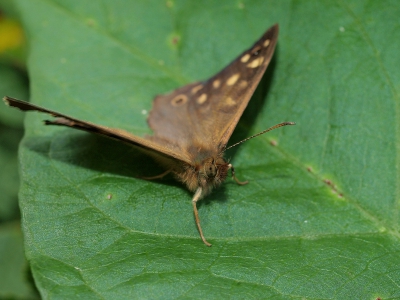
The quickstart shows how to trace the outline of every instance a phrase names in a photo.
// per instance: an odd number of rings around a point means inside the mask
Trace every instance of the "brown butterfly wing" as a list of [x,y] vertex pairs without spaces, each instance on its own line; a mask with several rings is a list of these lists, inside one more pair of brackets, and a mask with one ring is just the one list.
[[266,31],[262,37],[250,48],[240,55],[225,68],[214,76],[203,82],[194,83],[177,89],[170,94],[156,97],[148,121],[155,134],[152,138],[154,141],[163,140],[177,144],[185,157],[190,157],[195,160],[201,160],[203,156],[219,154],[225,147],[248,103],[264,73],[271,59],[276,45],[279,28],[277,24]]
[[94,124],[90,122],[84,121],[50,110],[44,108],[27,102],[6,96],[3,99],[7,105],[18,108],[23,111],[38,111],[52,115],[56,119],[52,120],[46,120],[45,125],[56,125],[69,127],[89,132],[98,134],[112,138],[140,148],[155,156],[164,158],[164,160],[178,160],[183,162],[190,163],[189,157],[184,157],[180,155],[179,148],[173,143],[159,143],[143,138],[136,136],[124,130]]

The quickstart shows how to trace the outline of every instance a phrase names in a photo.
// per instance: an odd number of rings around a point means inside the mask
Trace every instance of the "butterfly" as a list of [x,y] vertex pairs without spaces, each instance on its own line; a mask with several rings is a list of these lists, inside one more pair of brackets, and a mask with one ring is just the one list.
[[224,152],[228,149],[254,137],[276,128],[287,125],[294,125],[293,121],[281,123],[237,143],[227,148],[227,144],[238,122],[261,79],[272,57],[277,42],[279,27],[276,23],[264,33],[261,38],[218,73],[205,81],[192,83],[179,88],[166,95],[159,95],[154,99],[153,106],[148,118],[148,124],[154,132],[153,136],[140,137],[121,129],[107,127],[80,120],[27,102],[6,96],[3,99],[7,105],[18,108],[24,111],[37,111],[52,115],[54,119],[45,121],[45,125],[55,125],[69,127],[109,137],[139,148],[157,160],[166,171],[159,175],[146,179],[153,179],[160,178],[170,173],[179,181],[186,185],[188,189],[194,193],[192,203],[195,220],[201,239],[207,246],[211,246],[204,236],[200,223],[197,207],[197,202],[221,184],[231,170],[231,176],[238,184],[242,185],[248,183],[239,181],[236,177],[233,165],[224,158]]

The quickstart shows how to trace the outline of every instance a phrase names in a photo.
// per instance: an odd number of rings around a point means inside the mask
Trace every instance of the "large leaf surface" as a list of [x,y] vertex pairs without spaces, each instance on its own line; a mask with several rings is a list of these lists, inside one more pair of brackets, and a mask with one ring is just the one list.
[[282,121],[296,121],[298,126],[280,129],[246,143],[229,153],[239,178],[250,180],[249,186],[238,186],[230,181],[201,202],[199,210],[204,232],[214,247],[208,248],[201,243],[193,219],[189,193],[179,184],[171,180],[150,182],[134,178],[139,175],[154,175],[162,171],[150,160],[133,149],[116,142],[67,129],[41,126],[42,115],[29,114],[26,121],[27,133],[21,149],[22,179],[21,203],[27,251],[35,279],[44,298],[72,298],[78,294],[84,299],[163,298],[204,298],[353,299],[400,298],[399,249],[399,98],[400,32],[397,27],[400,9],[396,1],[236,1],[218,3],[213,1],[115,1],[111,2],[50,0],[21,1],[19,5],[30,42],[29,67],[33,102],[95,123],[127,129],[137,134],[150,133],[145,121],[154,95],[212,75],[250,45],[273,23],[279,22],[281,31],[275,57],[231,140],[235,141]]

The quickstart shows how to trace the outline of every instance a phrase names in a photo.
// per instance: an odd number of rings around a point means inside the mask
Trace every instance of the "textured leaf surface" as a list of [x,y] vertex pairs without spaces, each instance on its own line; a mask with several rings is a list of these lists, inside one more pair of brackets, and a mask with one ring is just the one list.
[[21,149],[23,223],[28,254],[36,282],[44,298],[70,298],[78,294],[84,299],[164,298],[198,298],[351,299],[400,298],[399,215],[399,68],[400,64],[398,18],[400,10],[396,1],[260,1],[214,2],[178,1],[114,2],[21,0],[19,4],[30,42],[29,71],[32,79],[32,102],[96,123],[126,129],[138,134],[150,133],[145,119],[154,95],[212,75],[250,45],[273,23],[279,22],[281,30],[275,57],[232,138],[233,142],[282,121],[297,121],[297,127],[285,128],[246,143],[229,153],[239,176],[251,182],[244,188],[229,181],[200,204],[203,230],[214,247],[208,248],[201,243],[194,224],[189,193],[179,184],[171,180],[152,182],[135,179],[136,175],[153,175],[162,172],[156,165],[135,150],[112,141],[67,129],[42,127],[42,114],[27,115],[27,134]]

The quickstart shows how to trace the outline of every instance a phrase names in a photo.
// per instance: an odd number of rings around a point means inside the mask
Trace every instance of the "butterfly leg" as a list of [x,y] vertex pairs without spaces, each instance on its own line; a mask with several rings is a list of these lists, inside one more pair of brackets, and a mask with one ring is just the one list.
[[171,172],[171,169],[168,170],[158,175],[154,176],[147,177],[143,176],[139,177],[142,179],[149,180],[153,180],[162,178]]
[[202,192],[202,188],[200,187],[197,189],[192,200],[192,202],[194,213],[196,224],[202,240],[204,243],[206,245],[210,247],[211,245],[212,244],[208,243],[203,234],[202,229],[200,224],[200,220],[198,214],[197,205],[197,201],[201,199]]
[[232,177],[236,182],[236,183],[240,185],[244,185],[248,183],[248,181],[239,181],[235,175],[235,171],[233,165],[229,164],[228,166],[230,170],[231,168]]

